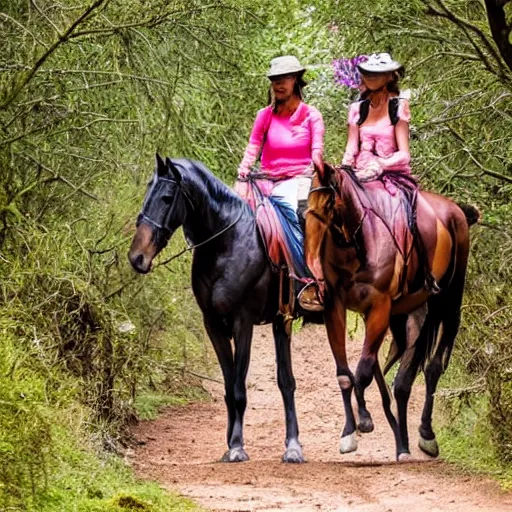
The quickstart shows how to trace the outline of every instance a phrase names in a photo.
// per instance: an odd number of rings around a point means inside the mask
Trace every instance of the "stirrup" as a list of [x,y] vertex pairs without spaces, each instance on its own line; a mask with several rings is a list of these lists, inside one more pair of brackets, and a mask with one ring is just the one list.
[[316,282],[311,282],[306,284],[299,293],[297,299],[302,309],[309,312],[320,312],[324,310],[324,306],[319,294],[318,286]]

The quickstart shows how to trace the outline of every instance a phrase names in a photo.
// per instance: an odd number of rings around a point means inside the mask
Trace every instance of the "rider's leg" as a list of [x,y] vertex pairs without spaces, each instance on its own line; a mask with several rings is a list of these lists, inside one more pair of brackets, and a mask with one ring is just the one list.
[[408,203],[408,217],[409,227],[412,234],[417,254],[420,267],[423,267],[423,271],[425,276],[424,287],[430,294],[438,294],[441,290],[432,272],[428,257],[428,252],[417,218],[417,197],[418,191],[404,187],[403,190],[405,199]]

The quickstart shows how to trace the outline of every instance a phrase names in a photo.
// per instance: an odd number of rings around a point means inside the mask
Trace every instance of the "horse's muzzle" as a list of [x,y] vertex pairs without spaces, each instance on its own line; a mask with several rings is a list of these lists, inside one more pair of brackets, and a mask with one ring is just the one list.
[[151,269],[151,260],[145,257],[144,253],[129,251],[128,258],[134,270],[142,274],[147,274]]
[[148,273],[151,269],[151,264],[157,252],[154,244],[153,243],[153,233],[151,228],[145,224],[140,224],[138,227],[129,249],[128,258],[135,271],[142,274]]

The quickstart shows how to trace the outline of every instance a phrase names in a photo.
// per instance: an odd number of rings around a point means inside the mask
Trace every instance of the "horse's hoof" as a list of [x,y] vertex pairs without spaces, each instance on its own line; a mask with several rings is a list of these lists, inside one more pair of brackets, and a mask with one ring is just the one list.
[[439,454],[439,447],[436,439],[428,440],[424,439],[420,434],[418,445],[421,450],[428,455],[432,457],[437,457]]
[[287,447],[285,452],[281,460],[286,463],[303,463],[304,459],[301,445],[298,440],[299,439],[294,438],[287,442]]
[[295,447],[291,448],[288,448],[285,452],[282,458],[282,461],[286,463],[303,463],[304,461],[303,452],[302,454],[302,449]]
[[398,462],[404,462],[411,461],[412,459],[412,457],[410,453],[408,452],[405,452],[398,454],[397,459]]
[[353,432],[352,434],[345,436],[341,436],[340,441],[339,450],[341,454],[349,453],[357,450],[357,433]]
[[223,462],[243,462],[249,460],[248,455],[242,447],[236,447],[238,448],[233,448],[227,451],[223,456],[221,460]]
[[369,433],[373,431],[374,429],[374,425],[371,417],[367,417],[369,418],[361,418],[358,424],[358,428],[361,433]]

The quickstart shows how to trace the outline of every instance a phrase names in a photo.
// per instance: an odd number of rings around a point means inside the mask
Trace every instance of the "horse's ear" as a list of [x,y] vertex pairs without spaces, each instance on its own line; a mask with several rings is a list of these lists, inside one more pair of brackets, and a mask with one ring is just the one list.
[[324,162],[323,164],[323,168],[321,169],[320,170],[316,164],[314,165],[314,169],[318,176],[319,180],[322,185],[328,185],[333,171],[332,167],[328,164]]
[[168,170],[170,170],[178,184],[182,182],[182,177],[180,172],[169,157],[167,157],[166,160],[166,165]]
[[166,165],[163,160],[158,153],[156,153],[155,160],[155,166],[158,176],[163,176],[167,174],[167,169]]

